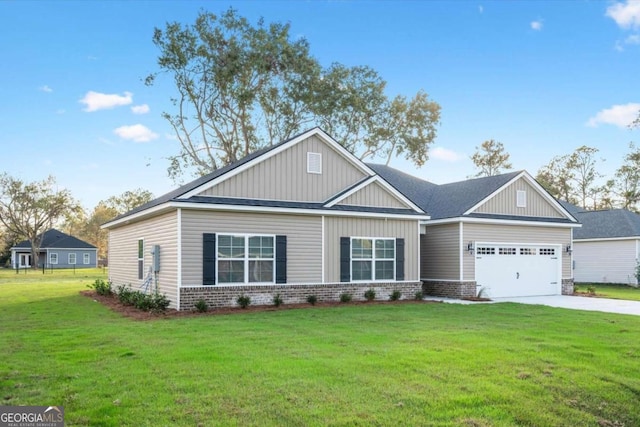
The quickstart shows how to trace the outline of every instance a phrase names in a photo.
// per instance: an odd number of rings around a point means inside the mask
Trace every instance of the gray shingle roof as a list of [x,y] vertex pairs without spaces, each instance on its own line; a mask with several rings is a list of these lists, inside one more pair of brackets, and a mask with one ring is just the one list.
[[442,219],[462,216],[465,212],[497,190],[519,174],[519,171],[493,176],[473,179],[440,185],[434,184],[409,175],[384,165],[368,164],[368,166],[429,214],[432,219]]
[[[96,247],[86,242],[55,229],[50,229],[44,233],[44,237],[41,245],[41,249],[45,249],[49,248],[52,249],[56,248],[73,249],[96,249]],[[30,240],[24,240],[13,247],[17,249],[31,248]]]
[[574,230],[574,239],[611,238],[640,236],[640,215],[624,209],[611,209],[613,210],[589,211],[583,210],[573,213],[577,220],[582,223],[582,227]]

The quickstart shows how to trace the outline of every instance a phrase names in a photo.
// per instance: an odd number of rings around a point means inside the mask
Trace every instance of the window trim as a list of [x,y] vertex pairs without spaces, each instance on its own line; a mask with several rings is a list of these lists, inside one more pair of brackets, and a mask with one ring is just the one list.
[[145,239],[140,237],[137,241],[137,249],[136,256],[138,271],[138,280],[144,280],[144,253]]
[[[50,252],[49,255],[49,264],[53,265],[57,265],[58,263],[59,257],[57,252]],[[54,259],[54,255],[55,257],[55,262]]]
[[[215,282],[218,285],[236,285],[240,284],[247,285],[253,285],[276,284],[276,234],[250,233],[216,233],[215,250],[216,273]],[[241,258],[237,257],[229,258],[220,258],[219,253],[220,237],[240,237],[244,238],[244,256]],[[252,237],[267,237],[272,238],[273,246],[273,254],[271,258],[251,258],[249,255],[249,239]],[[220,261],[243,261],[243,282],[228,282],[220,280]],[[272,274],[271,281],[259,282],[249,281],[249,263],[252,261],[271,261],[272,265]]]
[[[76,265],[77,261],[77,254],[74,252],[70,252],[72,253],[68,253],[68,265]],[[73,263],[72,260],[72,255],[73,257]]]
[[527,193],[526,190],[517,190],[516,195],[516,207],[521,208],[525,208],[527,207],[526,198]]
[[[373,237],[351,236],[350,239],[349,258],[350,274],[350,282],[357,283],[376,283],[395,282],[397,279],[397,273],[396,268],[397,256],[396,237]],[[372,279],[356,280],[353,279],[353,260],[360,261],[371,261],[371,273]],[[371,240],[372,244],[372,258],[353,258],[353,244],[354,240]],[[393,241],[393,258],[376,258],[375,253],[375,243],[380,240],[389,241]],[[376,261],[393,262],[393,278],[389,279],[376,279]]]
[[307,152],[307,174],[315,174],[322,175],[322,153],[314,152]]
[[85,252],[84,254],[83,252],[83,265],[89,265],[91,260],[90,253]]

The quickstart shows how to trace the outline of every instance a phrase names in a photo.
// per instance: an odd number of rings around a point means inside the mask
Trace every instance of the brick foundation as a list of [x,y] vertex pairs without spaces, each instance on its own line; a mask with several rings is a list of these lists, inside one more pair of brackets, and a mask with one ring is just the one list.
[[572,295],[574,292],[574,281],[571,277],[570,279],[562,279],[562,295]]
[[355,284],[351,283],[303,285],[225,286],[184,287],[179,289],[180,295],[180,310],[191,310],[195,308],[195,304],[200,298],[204,299],[210,308],[238,306],[236,300],[242,294],[251,297],[251,305],[272,305],[274,296],[279,293],[285,304],[306,303],[308,295],[315,295],[318,302],[331,301],[339,301],[341,293],[351,293],[353,301],[365,301],[364,293],[369,289],[374,289],[376,293],[376,300],[388,300],[393,290],[400,290],[402,299],[413,299],[416,293],[423,289],[422,282],[409,282],[407,283],[391,283]]
[[448,281],[424,280],[422,287],[424,294],[427,295],[457,299],[475,297],[477,294],[477,287],[475,281]]

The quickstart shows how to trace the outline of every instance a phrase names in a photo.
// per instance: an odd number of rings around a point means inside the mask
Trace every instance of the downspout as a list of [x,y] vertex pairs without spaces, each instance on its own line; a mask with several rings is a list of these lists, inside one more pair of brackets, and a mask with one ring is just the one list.
[[180,298],[182,283],[182,235],[181,231],[182,213],[182,209],[178,207],[177,212],[177,280],[176,287],[177,301],[176,303],[177,311],[180,311]]

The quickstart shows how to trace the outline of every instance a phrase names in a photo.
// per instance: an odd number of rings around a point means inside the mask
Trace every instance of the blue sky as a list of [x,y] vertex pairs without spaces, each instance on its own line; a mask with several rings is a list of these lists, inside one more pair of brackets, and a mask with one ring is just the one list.
[[640,65],[640,1],[618,1],[246,1],[63,2],[1,1],[0,6],[0,171],[28,181],[39,180],[51,174],[90,210],[101,200],[141,186],[158,196],[176,187],[166,174],[167,156],[178,152],[178,144],[160,113],[171,110],[170,98],[174,92],[169,76],[161,77],[154,87],[146,87],[141,80],[156,69],[157,50],[151,40],[154,27],[164,28],[166,22],[193,23],[201,7],[217,14],[232,6],[254,23],[262,16],[268,22],[290,22],[292,37],[305,37],[310,43],[312,53],[325,66],[335,61],[348,65],[369,65],[387,81],[388,96],[400,94],[411,97],[422,88],[442,106],[442,122],[428,162],[419,170],[397,158],[390,165],[436,183],[462,180],[475,172],[469,158],[483,141],[491,138],[504,143],[515,169],[525,169],[534,174],[555,155],[567,154],[583,144],[600,149],[601,171],[611,176],[627,152],[630,140],[640,144],[640,131],[627,128],[640,109],[639,75]]

